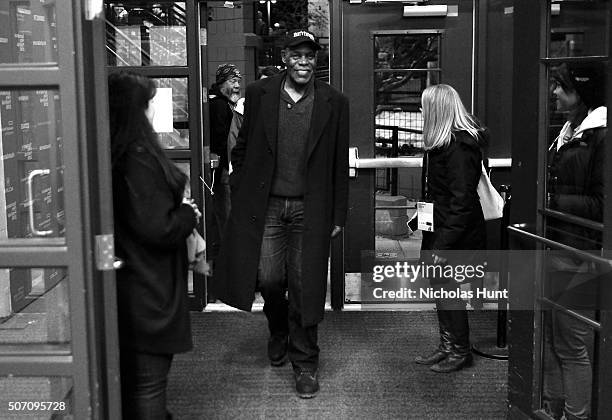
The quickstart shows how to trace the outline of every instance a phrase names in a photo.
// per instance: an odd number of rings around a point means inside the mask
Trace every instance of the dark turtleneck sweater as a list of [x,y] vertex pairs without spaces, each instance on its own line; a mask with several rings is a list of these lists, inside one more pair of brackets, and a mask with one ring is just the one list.
[[287,197],[300,197],[304,195],[306,157],[307,149],[307,143],[314,101],[314,80],[312,80],[303,96],[296,103],[284,89],[284,80],[281,88],[278,119],[278,132],[276,162],[276,168],[271,190],[272,195]]

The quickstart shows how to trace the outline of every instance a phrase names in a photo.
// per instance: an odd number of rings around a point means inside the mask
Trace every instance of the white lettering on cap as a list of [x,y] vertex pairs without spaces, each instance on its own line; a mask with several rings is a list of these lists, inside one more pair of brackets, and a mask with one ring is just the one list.
[[304,36],[309,38],[310,39],[314,42],[315,40],[313,35],[306,31],[298,31],[293,33],[293,37],[295,38],[296,37]]

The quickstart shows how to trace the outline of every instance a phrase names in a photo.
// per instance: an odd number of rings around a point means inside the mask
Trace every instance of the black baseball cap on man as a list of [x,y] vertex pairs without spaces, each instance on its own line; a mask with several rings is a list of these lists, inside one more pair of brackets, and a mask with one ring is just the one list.
[[315,51],[321,49],[321,47],[316,41],[315,35],[308,31],[304,30],[293,30],[287,33],[284,45],[284,48],[291,48],[305,43],[310,45]]

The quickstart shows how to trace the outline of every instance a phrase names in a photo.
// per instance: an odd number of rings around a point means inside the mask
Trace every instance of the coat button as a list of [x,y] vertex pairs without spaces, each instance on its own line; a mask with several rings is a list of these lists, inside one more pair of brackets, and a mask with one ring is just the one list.
[[261,182],[259,186],[260,186],[260,187],[262,190],[265,186],[265,182]]
[[251,221],[255,222],[257,219],[257,217],[255,216],[251,216]]
[[269,148],[267,149],[269,154],[272,154],[272,150],[273,149]]

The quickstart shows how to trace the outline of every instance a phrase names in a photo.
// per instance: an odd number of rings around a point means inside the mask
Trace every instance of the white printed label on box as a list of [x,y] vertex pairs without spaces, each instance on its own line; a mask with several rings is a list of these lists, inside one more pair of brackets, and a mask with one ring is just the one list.
[[434,232],[434,204],[430,202],[417,202],[418,224],[418,229],[428,232]]

